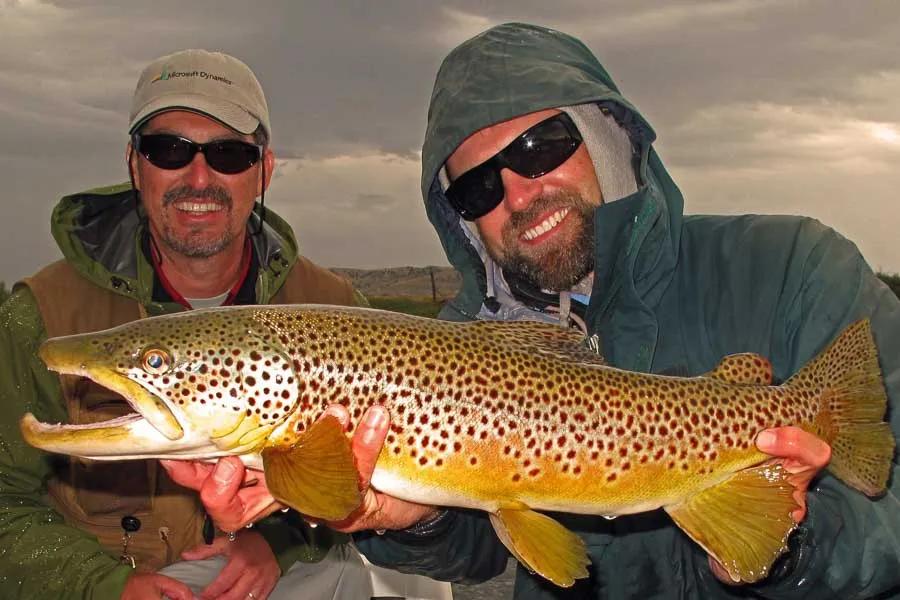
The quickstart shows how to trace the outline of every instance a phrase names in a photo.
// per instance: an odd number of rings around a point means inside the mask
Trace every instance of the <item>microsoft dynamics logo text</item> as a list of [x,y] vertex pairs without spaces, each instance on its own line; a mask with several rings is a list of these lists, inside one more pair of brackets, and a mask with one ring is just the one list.
[[199,70],[189,71],[182,71],[172,70],[167,64],[163,69],[159,76],[150,82],[153,83],[160,81],[166,81],[171,79],[184,78],[193,78],[197,77],[208,80],[217,81],[229,85],[233,85],[233,82],[225,77]]

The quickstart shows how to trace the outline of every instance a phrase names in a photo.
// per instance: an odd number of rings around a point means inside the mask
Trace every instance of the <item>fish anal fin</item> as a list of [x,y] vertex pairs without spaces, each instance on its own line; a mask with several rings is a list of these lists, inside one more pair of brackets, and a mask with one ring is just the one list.
[[500,539],[517,559],[527,568],[561,587],[571,587],[576,579],[588,576],[587,566],[590,562],[582,539],[548,516],[536,512],[523,505],[501,508],[490,516],[491,522]]
[[763,464],[736,473],[730,478],[687,499],[683,503],[665,508],[677,525],[699,544],[725,568],[734,581],[751,583],[766,577],[774,560],[786,550],[788,536],[795,526],[791,516],[798,506],[792,495],[794,488],[788,481],[789,474],[778,464]]
[[761,355],[753,353],[740,353],[725,356],[713,370],[703,375],[703,377],[718,379],[732,384],[753,385],[771,385],[773,378],[773,369],[769,360]]
[[268,447],[261,452],[268,489],[274,498],[307,516],[328,520],[340,520],[350,514],[361,502],[357,472],[349,441],[339,421],[331,416],[326,416],[316,422],[290,447]]

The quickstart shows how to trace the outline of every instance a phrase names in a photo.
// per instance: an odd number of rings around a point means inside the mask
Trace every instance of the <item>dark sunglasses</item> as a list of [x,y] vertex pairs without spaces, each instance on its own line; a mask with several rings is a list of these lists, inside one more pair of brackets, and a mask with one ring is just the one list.
[[203,154],[208,165],[216,171],[225,174],[237,174],[245,171],[257,163],[261,158],[263,146],[239,140],[230,139],[199,143],[173,134],[133,134],[132,139],[133,148],[153,165],[161,169],[174,170],[187,166],[199,151]]
[[555,170],[572,156],[582,142],[582,137],[567,114],[559,113],[532,126],[490,159],[467,171],[454,180],[446,191],[446,198],[465,220],[474,220],[489,213],[502,201],[505,194],[500,171],[506,167],[523,177],[534,179]]

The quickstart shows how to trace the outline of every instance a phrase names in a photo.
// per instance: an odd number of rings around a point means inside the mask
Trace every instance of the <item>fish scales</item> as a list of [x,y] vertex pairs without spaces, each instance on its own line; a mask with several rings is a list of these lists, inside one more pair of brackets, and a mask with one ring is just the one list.
[[794,424],[833,443],[835,474],[871,496],[884,489],[895,442],[883,418],[886,400],[868,322],[855,323],[818,357],[782,386],[771,386],[771,365],[757,354],[732,355],[706,376],[687,378],[634,373],[605,366],[576,333],[540,323],[451,323],[368,309],[303,305],[208,309],[138,321],[108,331],[47,341],[40,354],[50,367],[70,376],[87,376],[128,398],[137,414],[104,424],[76,427],[42,424],[29,415],[21,420],[24,438],[39,448],[102,460],[155,457],[205,459],[236,453],[251,467],[264,468],[270,489],[279,500],[311,516],[331,520],[345,517],[359,502],[355,469],[345,433],[321,413],[332,402],[346,405],[354,425],[368,407],[379,404],[390,409],[391,426],[372,478],[373,487],[409,501],[487,510],[500,538],[527,567],[563,586],[587,575],[583,541],[534,509],[613,516],[664,508],[681,528],[723,564],[735,580],[757,581],[784,549],[796,507],[786,473],[755,448],[754,438],[761,429]]

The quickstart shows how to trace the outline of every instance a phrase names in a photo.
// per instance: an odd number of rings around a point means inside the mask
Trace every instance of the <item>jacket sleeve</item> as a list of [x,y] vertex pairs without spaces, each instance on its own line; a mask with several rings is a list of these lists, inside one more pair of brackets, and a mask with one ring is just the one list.
[[0,546],[0,578],[4,583],[4,597],[35,599],[106,599],[119,597],[131,570],[106,553],[94,537],[65,524],[63,519],[46,501],[46,480],[51,472],[51,456],[24,443],[17,424],[25,412],[32,412],[40,421],[66,421],[58,379],[43,366],[36,354],[37,345],[46,336],[33,298],[27,289],[19,288],[0,308],[0,404],[3,408],[0,418]]
[[[790,551],[772,577],[756,587],[756,592],[768,598],[852,598],[873,597],[900,589],[900,475],[895,453],[887,493],[880,497],[871,499],[847,486],[825,471],[808,493],[808,516],[794,534]],[[807,233],[817,240],[808,254],[789,269],[781,305],[781,327],[773,334],[785,336],[776,343],[791,358],[790,373],[794,373],[830,342],[847,325],[861,318],[870,318],[888,398],[888,418],[896,441],[900,434],[900,301],[888,287],[876,277],[852,243],[814,222],[810,222]]]
[[424,575],[440,581],[468,584],[480,583],[503,573],[510,555],[506,548],[500,541],[486,515],[475,512],[450,509],[432,525],[400,531],[388,531],[381,535],[368,531],[353,534],[353,538],[359,551],[374,564],[406,573]]

